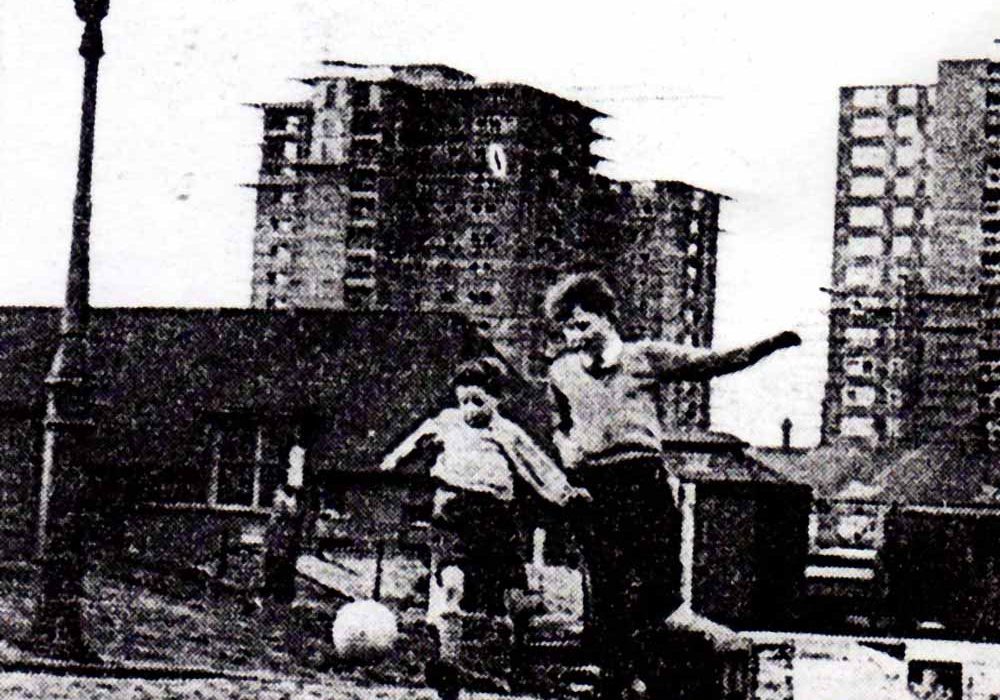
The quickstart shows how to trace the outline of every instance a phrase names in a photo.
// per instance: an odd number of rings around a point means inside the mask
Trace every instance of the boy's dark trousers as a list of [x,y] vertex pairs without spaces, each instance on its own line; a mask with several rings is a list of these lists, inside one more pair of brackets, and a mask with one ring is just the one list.
[[445,506],[434,524],[453,534],[451,551],[443,554],[442,568],[449,563],[457,563],[465,573],[465,588],[462,604],[464,610],[498,616],[505,616],[504,594],[508,589],[526,587],[520,528],[518,526],[514,505],[489,495],[466,491],[454,491],[455,495]]
[[611,464],[581,465],[574,480],[589,491],[594,501],[579,509],[577,532],[590,581],[590,608],[584,638],[602,669],[600,696],[603,700],[619,700],[633,680],[645,673],[644,661],[653,658],[645,646],[652,633],[681,603],[680,525],[681,515],[674,501],[667,474],[659,458],[642,457]]

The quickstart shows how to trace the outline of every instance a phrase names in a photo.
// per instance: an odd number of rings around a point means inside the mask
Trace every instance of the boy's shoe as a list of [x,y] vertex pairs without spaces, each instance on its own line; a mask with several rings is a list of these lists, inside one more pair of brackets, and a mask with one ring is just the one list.
[[437,692],[441,700],[457,700],[463,685],[460,679],[457,667],[452,661],[436,660],[427,664],[425,671],[425,679],[428,686]]
[[750,642],[732,629],[712,620],[692,610],[689,604],[683,604],[665,619],[663,625],[664,629],[672,631],[699,633],[708,638],[716,648],[722,650],[747,648]]

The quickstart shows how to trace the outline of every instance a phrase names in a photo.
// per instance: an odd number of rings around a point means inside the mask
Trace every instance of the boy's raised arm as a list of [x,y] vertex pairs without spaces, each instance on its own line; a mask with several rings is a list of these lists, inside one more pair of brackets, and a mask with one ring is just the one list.
[[652,345],[650,355],[656,374],[665,379],[674,380],[692,380],[705,379],[737,372],[753,365],[773,353],[783,349],[801,345],[801,339],[795,332],[786,331],[750,345],[729,350],[720,351],[676,345],[656,344]]
[[438,426],[434,418],[425,421],[384,458],[380,465],[380,469],[384,471],[391,471],[398,467],[399,463],[429,439],[435,439],[438,435]]

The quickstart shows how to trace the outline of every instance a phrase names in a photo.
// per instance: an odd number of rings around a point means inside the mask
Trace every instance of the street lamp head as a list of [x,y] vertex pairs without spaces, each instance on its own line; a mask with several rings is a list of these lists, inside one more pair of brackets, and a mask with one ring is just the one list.
[[74,0],[77,15],[81,21],[88,22],[98,22],[104,18],[108,12],[110,0]]
[[74,0],[77,15],[84,23],[84,29],[79,49],[79,53],[86,59],[96,61],[104,54],[101,22],[107,14],[109,7],[110,0]]

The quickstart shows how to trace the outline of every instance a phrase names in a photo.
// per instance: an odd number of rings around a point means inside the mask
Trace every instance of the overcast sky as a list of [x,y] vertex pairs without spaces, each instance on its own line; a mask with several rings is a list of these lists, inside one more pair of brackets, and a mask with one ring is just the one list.
[[[1000,29],[1000,4],[990,0],[953,1],[723,2],[714,0],[594,3],[565,1],[297,0],[114,0],[105,27],[107,54],[102,64],[94,194],[93,300],[96,305],[244,306],[249,302],[253,196],[239,184],[253,181],[259,162],[260,115],[243,103],[301,97],[304,88],[288,79],[312,73],[321,58],[369,62],[443,62],[490,80],[524,82],[581,100],[613,115],[598,126],[611,140],[600,145],[606,174],[618,177],[683,180],[727,194],[721,240],[716,342],[726,347],[786,328],[799,329],[807,344],[714,386],[714,425],[758,444],[777,444],[781,418],[793,417],[797,444],[817,440],[825,365],[825,316],[832,230],[838,85],[935,82],[937,59],[985,57]],[[0,304],[61,304],[68,251],[78,129],[81,63],[76,51],[80,28],[70,0],[4,1],[0,29]]]

